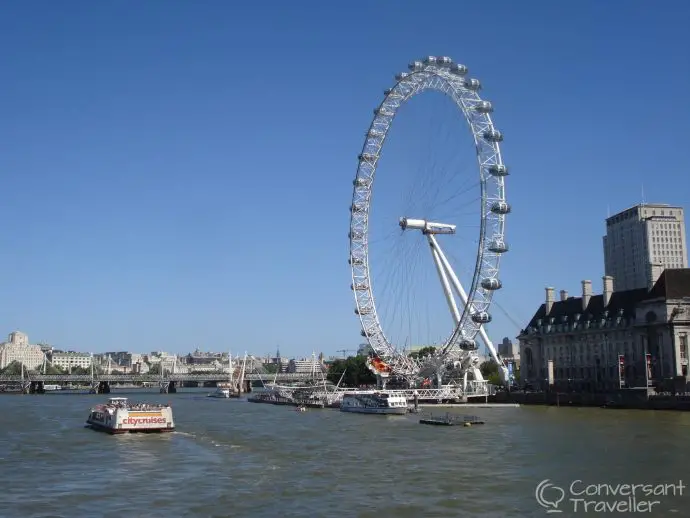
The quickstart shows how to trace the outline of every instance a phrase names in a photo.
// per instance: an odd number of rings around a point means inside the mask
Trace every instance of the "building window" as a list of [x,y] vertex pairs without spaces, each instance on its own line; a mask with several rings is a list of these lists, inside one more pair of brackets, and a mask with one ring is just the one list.
[[680,335],[679,339],[680,347],[680,356],[681,360],[687,360],[687,342],[688,338],[686,334],[682,334],[684,335]]

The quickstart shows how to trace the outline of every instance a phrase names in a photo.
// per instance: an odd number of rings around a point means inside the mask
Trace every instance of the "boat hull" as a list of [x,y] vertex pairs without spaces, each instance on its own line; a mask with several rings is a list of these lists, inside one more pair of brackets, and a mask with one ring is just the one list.
[[96,431],[107,433],[111,435],[116,435],[132,433],[163,433],[176,431],[174,427],[168,428],[147,428],[125,429],[115,429],[100,423],[92,422],[87,421],[86,427]]
[[408,410],[407,401],[405,397],[385,392],[358,392],[345,394],[341,402],[340,409],[344,412],[368,414],[389,415],[402,415],[407,414]]
[[361,407],[356,407],[352,406],[348,407],[341,406],[340,409],[343,412],[369,414],[392,415],[404,415],[408,412],[407,408],[383,408]]

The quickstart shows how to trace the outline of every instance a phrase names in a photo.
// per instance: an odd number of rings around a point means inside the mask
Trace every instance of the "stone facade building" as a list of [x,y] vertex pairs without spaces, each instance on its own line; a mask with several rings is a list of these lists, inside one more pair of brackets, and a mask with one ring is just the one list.
[[36,369],[44,363],[45,359],[45,354],[40,346],[30,344],[28,337],[25,333],[16,331],[9,334],[8,341],[0,344],[0,369],[3,369],[15,361],[23,364],[28,369]]
[[569,297],[566,291],[561,291],[559,300],[555,300],[553,288],[546,288],[545,302],[541,305],[519,337],[521,364],[521,379],[527,388],[545,390],[549,387],[550,370],[554,388],[561,390],[590,391],[613,391],[623,387],[630,388],[654,385],[668,390],[672,384],[676,390],[684,390],[688,380],[688,336],[690,332],[690,269],[665,269],[651,289],[643,288],[613,292],[613,277],[603,277],[603,293],[596,295],[592,294],[591,281],[583,280],[581,297]]
[[57,367],[69,372],[75,368],[80,368],[87,369],[91,367],[92,359],[91,355],[89,353],[67,352],[53,352],[51,358],[51,362],[53,366]]

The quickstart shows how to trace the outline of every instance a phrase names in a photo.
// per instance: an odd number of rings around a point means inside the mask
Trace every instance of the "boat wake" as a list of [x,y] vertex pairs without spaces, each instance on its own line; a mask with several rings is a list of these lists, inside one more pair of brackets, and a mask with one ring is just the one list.
[[186,437],[195,438],[198,436],[197,435],[192,433],[180,431],[175,431],[171,433],[174,436],[181,436]]
[[242,445],[228,443],[214,439],[206,435],[202,434],[201,435],[189,432],[175,431],[168,435],[172,436],[183,437],[191,439],[196,443],[197,443],[201,446],[206,445],[206,447],[211,446],[217,448],[227,448],[231,450],[243,449]]

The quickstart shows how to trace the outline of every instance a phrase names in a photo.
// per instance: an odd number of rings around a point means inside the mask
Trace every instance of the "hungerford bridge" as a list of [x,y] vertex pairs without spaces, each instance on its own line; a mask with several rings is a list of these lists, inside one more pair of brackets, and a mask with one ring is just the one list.
[[[158,384],[163,392],[176,392],[177,385],[187,382],[203,384],[209,382],[229,382],[229,373],[199,373],[185,374],[167,373],[162,376],[158,374],[93,374],[79,375],[59,374],[55,375],[28,373],[21,375],[0,375],[0,385],[6,384],[19,385],[25,393],[44,393],[45,384],[57,384],[61,385],[70,383],[89,384],[93,393],[110,393],[110,383],[153,384]],[[247,392],[251,391],[251,383],[258,381],[269,381],[292,382],[303,381],[314,378],[312,373],[286,373],[274,374],[253,372],[244,374],[244,384],[243,391]]]

